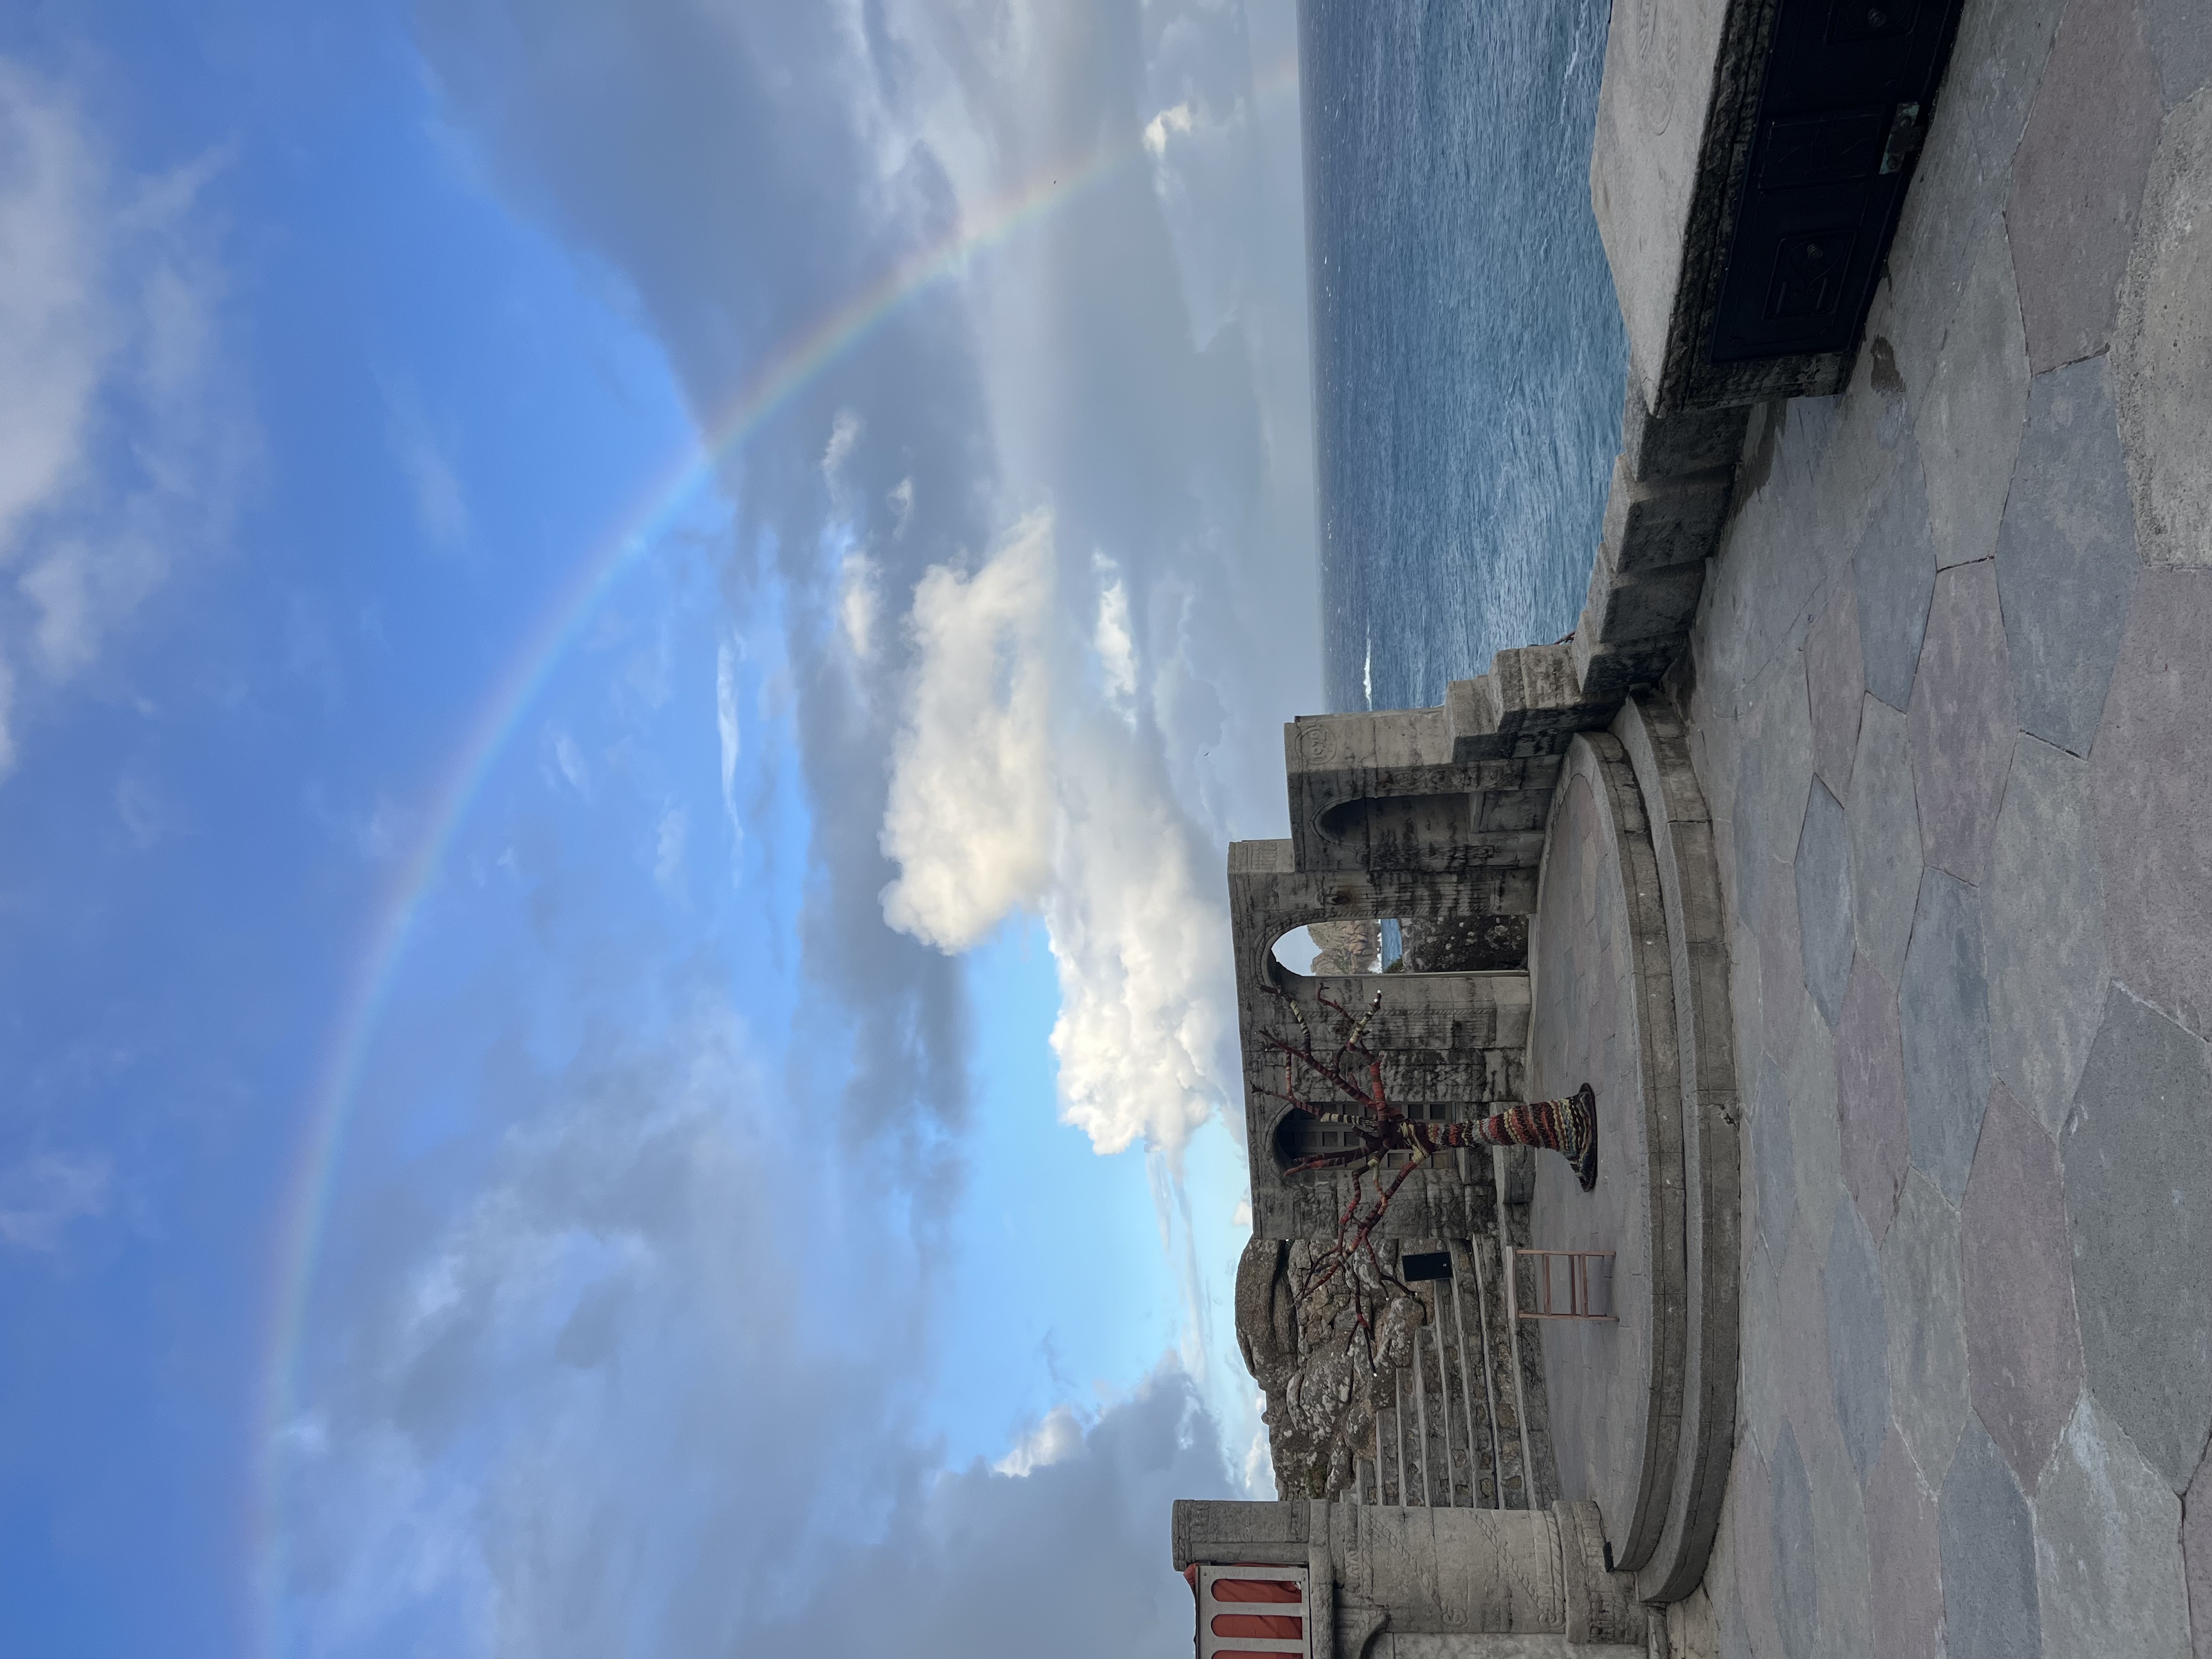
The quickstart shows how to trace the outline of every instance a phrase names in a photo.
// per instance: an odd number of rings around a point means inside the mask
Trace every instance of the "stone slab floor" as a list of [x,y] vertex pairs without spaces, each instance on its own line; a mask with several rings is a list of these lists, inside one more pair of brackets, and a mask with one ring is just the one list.
[[1693,639],[1686,699],[1721,841],[1747,1126],[1744,1376],[1733,1483],[1699,1619],[1727,1656],[2212,1656],[2212,0],[1969,0],[1952,70],[1850,392],[1756,415],[1734,518]]

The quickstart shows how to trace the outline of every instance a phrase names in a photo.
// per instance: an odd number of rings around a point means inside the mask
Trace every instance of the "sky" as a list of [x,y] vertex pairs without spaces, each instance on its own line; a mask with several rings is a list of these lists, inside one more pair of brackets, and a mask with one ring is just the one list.
[[1028,1654],[1160,1653],[1188,1641],[1188,1595],[1167,1562],[1170,1499],[1273,1490],[1229,1318],[1230,1273],[1247,1232],[1222,860],[1230,839],[1285,834],[1279,722],[1321,706],[1294,19],[1291,0],[426,0],[425,4],[75,2],[0,9],[0,1627],[40,1656]]

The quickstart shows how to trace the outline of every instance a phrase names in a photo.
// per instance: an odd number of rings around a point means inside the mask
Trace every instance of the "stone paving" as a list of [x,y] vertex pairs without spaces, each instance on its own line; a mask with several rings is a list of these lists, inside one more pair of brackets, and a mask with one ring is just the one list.
[[1746,1114],[1744,1343],[1737,1456],[1705,1595],[1675,1620],[1733,1656],[2190,1656],[2212,1652],[2212,728],[2203,711],[2212,633],[2212,15],[2203,0],[1969,0],[1942,102],[1848,392],[1759,412],[1680,690],[1719,838]]

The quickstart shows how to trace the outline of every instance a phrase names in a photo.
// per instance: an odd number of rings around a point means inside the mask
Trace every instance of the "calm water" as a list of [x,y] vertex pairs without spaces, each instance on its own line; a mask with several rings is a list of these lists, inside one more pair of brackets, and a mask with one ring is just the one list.
[[1584,594],[1619,434],[1626,346],[1589,199],[1587,174],[1609,4],[1601,0],[1302,0],[1301,69],[1316,389],[1325,680],[1330,710],[1368,708],[1380,708],[1435,705],[1449,680],[1486,671],[1497,648],[1558,638],[1573,626]]

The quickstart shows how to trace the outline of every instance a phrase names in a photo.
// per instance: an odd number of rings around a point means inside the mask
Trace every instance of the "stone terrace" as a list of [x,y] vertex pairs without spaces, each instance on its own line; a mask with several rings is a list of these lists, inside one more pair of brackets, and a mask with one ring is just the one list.
[[2199,0],[1969,0],[1945,90],[1847,391],[1756,411],[1684,660],[1671,677],[1717,830],[1745,1105],[1743,1358],[1736,1461],[1705,1592],[1669,1617],[1679,1650],[1730,1655],[2183,1656],[2212,1651],[2212,9]]

